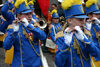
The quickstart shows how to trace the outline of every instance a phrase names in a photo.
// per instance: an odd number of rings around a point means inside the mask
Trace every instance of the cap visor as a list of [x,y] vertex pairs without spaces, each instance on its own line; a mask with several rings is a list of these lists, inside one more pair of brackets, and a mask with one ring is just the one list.
[[100,11],[96,11],[92,13],[96,14],[99,14],[100,12]]
[[33,11],[31,10],[25,10],[27,11],[23,11],[22,14],[29,13]]
[[78,16],[74,16],[74,18],[87,18],[89,17],[85,15],[82,15]]

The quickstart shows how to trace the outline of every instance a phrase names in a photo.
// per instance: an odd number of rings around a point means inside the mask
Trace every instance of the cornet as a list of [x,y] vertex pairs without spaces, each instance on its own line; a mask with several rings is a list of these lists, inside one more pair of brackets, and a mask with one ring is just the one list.
[[[37,23],[39,23],[39,27],[42,29],[46,28],[47,24],[45,21],[46,20],[40,19],[41,20]],[[33,23],[35,20],[35,22],[37,21],[32,18]]]

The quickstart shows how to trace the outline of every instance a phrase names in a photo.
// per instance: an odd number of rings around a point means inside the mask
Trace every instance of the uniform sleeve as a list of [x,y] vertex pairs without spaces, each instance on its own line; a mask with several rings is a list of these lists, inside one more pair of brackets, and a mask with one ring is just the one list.
[[55,40],[55,36],[54,32],[53,27],[52,27],[49,32],[51,39],[54,43]]
[[5,21],[4,20],[2,24],[0,24],[0,31],[4,33],[5,33],[7,28],[9,24],[12,24],[9,22]]
[[1,9],[1,12],[4,18],[8,21],[12,22],[14,19],[14,15],[10,12],[7,11],[12,8],[13,8],[13,4],[9,3],[8,4],[8,0]]
[[41,40],[45,40],[46,39],[46,35],[44,31],[43,31],[38,27],[35,28],[35,27],[30,24],[26,27],[32,32],[33,32],[33,33],[37,38]]
[[61,37],[59,38],[58,38],[56,42],[62,45],[61,49],[57,49],[59,50],[55,53],[55,64],[59,67],[64,67],[62,66],[66,64],[66,60],[67,60],[70,54],[70,50],[68,46],[64,43],[64,39],[62,42],[62,37]]
[[92,42],[90,44],[86,44],[87,46],[87,50],[89,53],[91,55],[95,57],[98,56],[100,56],[100,50],[99,49],[94,42],[90,41]]
[[3,45],[4,49],[9,50],[11,48],[15,41],[15,36],[17,36],[17,32],[14,32],[13,34],[13,29],[8,29],[6,33],[6,36],[4,40]]

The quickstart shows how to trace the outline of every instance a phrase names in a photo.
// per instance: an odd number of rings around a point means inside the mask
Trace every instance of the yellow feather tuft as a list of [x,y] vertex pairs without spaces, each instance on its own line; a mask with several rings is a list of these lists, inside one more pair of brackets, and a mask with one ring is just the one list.
[[24,1],[25,3],[25,5],[28,6],[27,0],[16,0],[15,4],[14,5],[17,9],[21,3],[22,4]]
[[74,3],[72,4],[76,5],[80,5],[81,4],[82,6],[82,0],[74,0]]
[[73,5],[78,5],[82,4],[82,1],[80,0],[64,0],[62,3],[62,8],[64,9],[68,9]]
[[10,2],[13,4],[14,4],[14,1]]
[[57,10],[55,8],[53,11],[52,9],[51,16],[53,13],[57,13]]
[[86,7],[89,7],[93,4],[97,4],[98,2],[98,0],[88,0],[86,3]]
[[34,2],[33,1],[29,1],[28,4],[30,5],[34,5]]

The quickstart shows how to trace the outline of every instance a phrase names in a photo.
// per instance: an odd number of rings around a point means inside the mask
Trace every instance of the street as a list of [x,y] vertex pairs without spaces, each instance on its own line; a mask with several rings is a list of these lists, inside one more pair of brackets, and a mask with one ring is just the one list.
[[[5,64],[4,59],[5,61],[5,50],[2,48],[0,48],[0,67],[10,67],[10,65],[9,64]],[[54,64],[52,56],[54,56],[50,53],[44,53],[45,58],[46,57],[49,67],[54,67]]]

